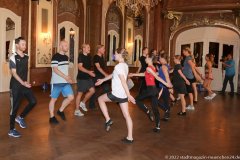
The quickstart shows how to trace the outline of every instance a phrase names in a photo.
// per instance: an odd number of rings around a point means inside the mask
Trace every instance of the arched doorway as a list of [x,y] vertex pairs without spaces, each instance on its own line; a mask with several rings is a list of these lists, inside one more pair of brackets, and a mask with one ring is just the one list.
[[117,7],[115,2],[113,2],[109,7],[106,16],[106,28],[105,32],[106,38],[105,42],[106,46],[106,60],[108,65],[114,65],[115,63],[113,60],[113,54],[118,47],[120,47],[122,42],[121,42],[123,37],[122,36],[122,28],[123,30],[122,23],[122,15],[121,10]]
[[[181,50],[182,50],[184,46],[189,46],[191,49],[193,53],[197,63],[199,67],[202,71],[204,70],[205,60],[205,55],[209,53],[210,53],[214,54],[215,58],[214,63],[215,61],[215,65],[213,69],[213,75],[215,78],[213,81],[212,86],[213,90],[220,91],[221,91],[223,82],[224,75],[224,71],[222,67],[222,62],[220,61],[227,53],[225,52],[231,52],[233,53],[233,57],[235,60],[236,65],[235,67],[236,71],[238,70],[239,60],[239,44],[240,40],[239,39],[239,35],[235,32],[229,29],[224,28],[220,27],[198,27],[200,28],[195,28],[184,31],[179,34],[176,39],[175,54],[181,54]],[[235,91],[237,91],[237,89],[238,75],[236,74],[234,81],[235,87]],[[229,85],[227,89],[228,90],[230,90]]]
[[75,84],[76,82],[76,78],[78,71],[78,63],[77,58],[78,60],[79,42],[79,27],[77,27],[74,23],[67,21],[65,21],[59,24],[58,25],[58,47],[61,40],[66,40],[69,44],[69,49],[68,53],[67,53],[69,57],[70,65],[69,74],[74,82]]
[[0,80],[1,78],[0,85],[0,92],[2,92],[9,91],[9,87],[10,79],[11,75],[9,69],[9,57],[12,52],[12,48],[14,48],[15,44],[13,44],[13,40],[21,35],[21,17],[16,15],[16,14],[9,10],[4,8],[0,8],[0,28],[2,28],[0,31],[0,46],[4,46],[0,48],[0,63],[1,67],[0,72]]

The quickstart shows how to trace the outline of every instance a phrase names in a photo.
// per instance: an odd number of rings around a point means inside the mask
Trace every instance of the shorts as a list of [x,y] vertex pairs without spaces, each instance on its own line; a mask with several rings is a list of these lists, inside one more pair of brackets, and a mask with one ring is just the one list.
[[60,93],[62,93],[63,97],[68,97],[69,95],[73,95],[73,91],[71,85],[67,83],[61,83],[57,84],[53,84],[50,86],[52,86],[51,90],[51,94],[50,96],[51,98],[55,98],[55,99],[59,97]]
[[123,103],[128,102],[128,98],[119,98],[115,96],[110,92],[109,93],[108,91],[107,96],[112,102]]
[[190,83],[190,85],[188,85],[186,84],[187,93],[193,93],[193,90],[192,83],[195,83],[196,81],[196,79],[194,78],[192,79],[188,79],[188,80]]
[[180,83],[178,84],[173,84],[173,88],[176,93],[179,94],[186,94],[187,93],[186,84],[184,83]]
[[89,90],[90,88],[94,87],[94,84],[92,79],[88,79],[84,80],[77,80],[77,91],[80,92],[85,92]]

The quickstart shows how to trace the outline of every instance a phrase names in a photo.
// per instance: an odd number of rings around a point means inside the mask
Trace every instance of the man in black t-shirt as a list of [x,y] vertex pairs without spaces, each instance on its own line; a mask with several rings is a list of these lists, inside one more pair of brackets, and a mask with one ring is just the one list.
[[[94,71],[96,75],[96,77],[94,77],[94,83],[96,83],[98,79],[101,79],[107,77],[108,75],[105,70],[106,68],[106,64],[104,60],[104,57],[105,49],[104,45],[99,45],[95,48],[97,48],[97,53],[93,58],[94,67]],[[95,93],[90,99],[89,104],[89,108],[94,109],[95,107],[95,102],[98,96],[99,96],[110,91],[110,89],[109,85],[105,82],[105,83],[98,87]]]
[[[139,59],[140,63],[141,63],[139,68],[137,72],[138,73],[143,73],[145,72],[148,65],[147,64],[145,60],[148,55],[149,50],[147,49],[149,48],[145,47],[142,49],[142,55]],[[146,90],[146,84],[144,76],[143,78],[140,78],[140,85],[139,94],[141,94],[141,93],[145,88]]]
[[[87,111],[86,105],[85,105],[87,100],[93,95],[95,91],[94,84],[93,80],[91,79],[96,76],[95,75],[93,71],[91,71],[91,56],[89,55],[90,51],[90,47],[89,44],[83,44],[82,46],[83,52],[79,54],[78,61],[78,70],[77,81],[78,93],[76,99],[76,109],[74,113],[74,115],[79,116],[83,116],[84,114],[79,110],[79,106],[85,111]],[[84,98],[81,102],[81,98],[83,94],[83,93],[87,92]]]
[[[25,128],[27,127],[25,122],[24,119],[26,116],[32,109],[36,104],[36,99],[31,89],[31,84],[27,82],[28,70],[28,59],[29,59],[28,55],[23,52],[26,50],[26,42],[22,37],[18,37],[20,38],[15,39],[16,51],[10,58],[9,65],[12,76],[10,82],[10,95],[11,101],[10,122],[10,130],[8,134],[9,136],[14,137],[20,137],[21,135],[15,128],[15,121],[18,123],[21,128]],[[16,117],[18,109],[20,106],[21,101],[24,97],[28,100],[28,104],[27,105],[21,114],[17,117]]]

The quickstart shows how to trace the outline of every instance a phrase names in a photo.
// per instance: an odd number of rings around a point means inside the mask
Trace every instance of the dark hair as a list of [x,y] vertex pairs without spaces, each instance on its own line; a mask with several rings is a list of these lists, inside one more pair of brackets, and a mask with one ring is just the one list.
[[148,47],[143,47],[142,51],[146,50]]
[[181,57],[182,59],[181,55],[175,55],[174,58],[177,59],[181,61]]
[[164,58],[168,63],[168,55],[165,53],[161,54],[160,53],[160,58]]
[[26,41],[25,40],[23,37],[19,37],[15,39],[15,44],[20,44],[18,43],[22,40]]

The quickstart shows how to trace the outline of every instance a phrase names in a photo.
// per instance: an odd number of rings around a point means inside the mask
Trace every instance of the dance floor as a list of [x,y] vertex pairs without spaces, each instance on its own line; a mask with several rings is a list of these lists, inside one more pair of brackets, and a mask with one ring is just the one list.
[[[134,138],[135,142],[132,144],[123,144],[120,140],[125,136],[127,131],[125,121],[117,104],[111,103],[107,103],[111,118],[115,122],[112,126],[111,131],[107,133],[104,129],[104,119],[99,109],[86,112],[84,117],[74,117],[73,112],[75,107],[73,102],[65,111],[67,119],[66,123],[58,118],[61,124],[54,126],[50,126],[48,121],[49,119],[48,107],[49,99],[49,92],[44,92],[39,88],[35,88],[34,91],[38,101],[37,105],[26,118],[28,129],[22,129],[16,124],[17,130],[22,134],[22,138],[12,138],[7,135],[9,127],[9,93],[0,93],[0,160],[85,160],[150,160],[181,159],[186,158],[191,159],[202,156],[237,156],[240,158],[240,104],[239,94],[232,97],[228,95],[223,96],[218,94],[213,101],[208,101],[203,99],[204,94],[200,92],[198,104],[195,107],[195,111],[188,111],[186,117],[178,117],[176,112],[180,111],[180,102],[171,108],[171,119],[167,122],[161,121],[161,133],[153,133],[154,123],[135,105],[131,104],[129,109],[134,123]],[[60,98],[57,104],[56,109],[60,106],[62,98]],[[136,88],[131,92],[136,95]],[[22,105],[26,104],[25,100]]]

